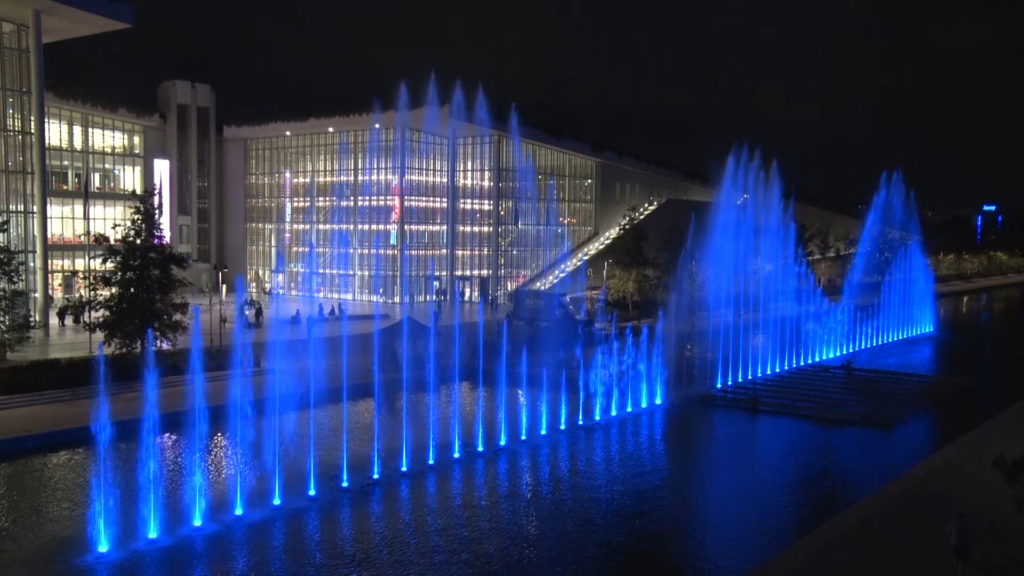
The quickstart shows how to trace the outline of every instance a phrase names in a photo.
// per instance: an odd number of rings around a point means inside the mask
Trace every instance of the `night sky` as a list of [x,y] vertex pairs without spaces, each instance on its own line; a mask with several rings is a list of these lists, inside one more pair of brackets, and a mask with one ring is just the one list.
[[391,107],[400,80],[407,79],[414,105],[421,103],[431,69],[436,72],[445,101],[457,76],[468,86],[483,85],[494,117],[503,122],[515,101],[523,123],[558,137],[566,137],[714,181],[731,146],[746,142],[779,161],[789,192],[808,202],[843,209],[868,200],[882,171],[901,168],[925,207],[975,207],[984,200],[1021,205],[1024,158],[1021,145],[1024,125],[1024,36],[1012,8],[977,6],[990,3],[924,3],[909,8],[897,2],[663,2],[657,9],[638,2],[479,2],[469,3],[344,1],[277,3],[273,9],[259,9],[260,2],[157,0],[136,3],[133,29],[46,46],[47,86],[63,95],[154,111],[156,84],[174,77],[210,83],[218,94],[218,123],[230,124],[369,111],[374,101]]

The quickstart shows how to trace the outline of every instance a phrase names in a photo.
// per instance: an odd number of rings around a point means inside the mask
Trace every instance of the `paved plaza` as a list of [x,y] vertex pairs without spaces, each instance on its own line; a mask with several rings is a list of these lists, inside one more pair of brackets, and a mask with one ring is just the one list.
[[[20,362],[50,358],[67,358],[94,355],[102,337],[99,333],[91,335],[80,325],[74,325],[69,317],[64,327],[59,327],[56,317],[51,310],[50,337],[44,337],[41,330],[32,330],[29,343],[8,356],[11,362]],[[263,302],[265,318],[263,327],[244,330],[244,336],[247,342],[261,343],[278,338],[289,340],[306,337],[305,326],[294,326],[289,319],[299,309],[304,320],[311,314],[316,315],[317,305],[322,303],[326,314],[332,305],[337,307],[340,302],[287,296],[279,296]],[[382,303],[345,301],[341,303],[350,319],[347,323],[329,319],[317,331],[325,336],[342,335],[343,325],[353,334],[371,332],[374,326],[373,314],[382,314],[378,324],[385,326],[396,322],[407,313],[422,324],[429,324],[433,303],[414,303],[406,306]],[[226,322],[223,327],[216,325],[222,305],[216,298],[211,305],[208,297],[190,297],[190,303],[201,307],[204,338],[204,345],[211,347],[231,347],[237,316],[233,311],[237,310],[234,295],[230,295],[222,304]],[[454,303],[450,301],[441,305],[440,326],[454,324],[457,305],[460,323],[475,323],[479,314],[479,305],[475,303]],[[507,314],[509,306],[500,304],[495,311],[485,307],[485,321],[499,320]],[[188,334],[179,338],[178,347],[188,347]]]

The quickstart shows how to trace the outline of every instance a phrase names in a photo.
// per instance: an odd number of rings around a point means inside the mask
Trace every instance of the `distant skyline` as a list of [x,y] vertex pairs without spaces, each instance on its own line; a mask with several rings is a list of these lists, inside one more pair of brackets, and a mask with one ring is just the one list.
[[514,101],[523,123],[553,136],[571,139],[716,182],[730,147],[745,143],[779,162],[787,192],[806,202],[845,210],[870,199],[883,170],[901,169],[924,207],[969,207],[988,201],[1021,208],[1024,165],[1018,151],[1024,120],[1024,90],[1017,79],[1024,41],[1008,9],[962,4],[953,9],[926,3],[913,6],[858,2],[842,7],[817,2],[751,3],[739,0],[646,8],[638,4],[591,2],[450,3],[443,8],[434,3],[288,3],[257,11],[250,2],[134,1],[135,23],[130,30],[47,45],[45,62],[48,88],[61,95],[154,110],[157,83],[175,78],[211,83],[218,96],[218,125],[366,112],[376,101],[386,108],[393,106],[399,82],[406,80],[414,105],[421,105],[431,70],[436,73],[443,102],[457,77],[471,94],[482,83],[493,118],[503,124]]

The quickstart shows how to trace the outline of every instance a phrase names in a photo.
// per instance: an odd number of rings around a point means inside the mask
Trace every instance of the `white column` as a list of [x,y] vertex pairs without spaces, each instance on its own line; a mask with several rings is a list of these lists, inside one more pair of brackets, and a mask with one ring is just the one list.
[[46,193],[45,152],[46,148],[44,123],[45,103],[41,14],[38,10],[32,10],[29,29],[30,41],[31,110],[33,138],[32,142],[33,192],[35,207],[36,271],[37,303],[37,320],[45,336],[49,337],[49,305],[47,241],[48,237]]

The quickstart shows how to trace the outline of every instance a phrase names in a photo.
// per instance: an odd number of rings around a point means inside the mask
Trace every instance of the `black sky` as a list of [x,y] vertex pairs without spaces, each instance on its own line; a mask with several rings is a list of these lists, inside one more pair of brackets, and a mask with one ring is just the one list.
[[859,2],[749,2],[738,0],[691,2],[482,2],[461,3],[348,1],[267,3],[206,0],[135,1],[135,26],[130,30],[46,46],[47,86],[64,94],[153,110],[156,84],[170,77],[209,82],[218,94],[218,122],[226,124],[368,111],[375,99],[389,107],[401,79],[407,79],[414,105],[421,101],[430,71],[436,71],[444,98],[457,76],[468,86],[483,84],[493,115],[503,122],[513,101],[524,123],[536,128],[714,180],[731,146],[744,141],[779,161],[788,189],[800,199],[838,208],[869,199],[882,170],[901,169],[925,206],[967,206],[989,201],[1021,205],[1024,176],[1021,141],[1024,125],[1024,39],[1017,14],[998,3],[918,4]]

